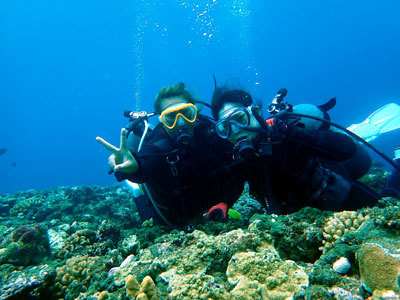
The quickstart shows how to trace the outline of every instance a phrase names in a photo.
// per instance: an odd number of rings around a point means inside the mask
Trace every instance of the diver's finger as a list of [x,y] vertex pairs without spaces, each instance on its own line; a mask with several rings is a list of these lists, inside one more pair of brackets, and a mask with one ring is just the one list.
[[129,161],[126,161],[120,164],[115,166],[114,170],[117,171],[122,171],[122,172],[127,169],[131,167],[132,165],[132,161],[128,160]]
[[126,129],[124,128],[121,129],[120,147],[121,150],[126,150],[128,149],[127,144],[126,133]]
[[104,147],[108,150],[114,153],[118,152],[119,150],[118,148],[106,141],[102,138],[100,137],[96,137],[96,141],[98,142]]
[[115,169],[117,164],[116,163],[116,157],[114,154],[110,156],[108,160],[108,162],[109,166],[113,169]]

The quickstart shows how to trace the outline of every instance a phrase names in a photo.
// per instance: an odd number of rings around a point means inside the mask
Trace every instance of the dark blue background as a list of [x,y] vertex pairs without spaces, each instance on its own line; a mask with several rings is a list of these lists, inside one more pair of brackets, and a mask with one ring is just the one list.
[[[338,97],[338,106],[330,113],[334,120],[344,125],[360,122],[374,110],[389,102],[400,102],[400,20],[398,16],[400,5],[397,0],[377,1],[320,1],[314,0],[294,1],[220,1],[148,0],[123,1],[39,0],[35,1],[3,0],[0,4],[0,147],[9,149],[0,159],[0,194],[33,188],[38,189],[59,185],[110,184],[115,182],[112,176],[107,175],[107,162],[108,152],[95,142],[95,137],[99,135],[119,145],[119,131],[126,123],[122,110],[139,108],[151,111],[153,99],[159,88],[183,80],[198,98],[209,101],[213,88],[212,71],[216,74],[219,84],[230,78],[239,78],[241,83],[257,97],[269,102],[279,88],[286,87],[289,91],[287,99],[294,104],[303,103],[319,104],[334,96]],[[393,133],[381,138],[374,143],[390,155],[392,146],[400,144],[399,133]]]

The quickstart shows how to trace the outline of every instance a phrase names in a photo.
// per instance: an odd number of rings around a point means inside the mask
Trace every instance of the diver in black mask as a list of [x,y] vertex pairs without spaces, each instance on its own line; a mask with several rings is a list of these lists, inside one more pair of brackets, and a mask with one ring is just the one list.
[[[255,112],[256,108],[251,106],[252,104],[252,99],[249,94],[241,90],[228,90],[223,93],[218,93],[218,88],[213,96],[212,105],[213,112],[214,112],[217,101],[221,103],[228,99],[239,99],[244,106],[231,106],[227,105],[229,109],[221,111],[220,119],[213,113],[214,118],[218,120],[216,124],[216,133],[222,138],[226,139],[233,144],[233,153],[235,158],[249,157],[256,155],[255,143],[259,132],[260,127],[256,119],[251,117]],[[216,95],[220,95],[219,99]]]
[[[308,129],[292,121],[285,122],[281,118],[273,117],[265,120],[261,115],[261,106],[253,102],[251,95],[242,89],[233,89],[226,87],[217,87],[213,95],[212,104],[213,117],[217,120],[216,125],[216,131],[219,136],[228,140],[233,146],[233,152],[236,159],[243,161],[242,171],[250,187],[250,194],[256,197],[270,212],[281,213],[289,213],[297,210],[305,206],[310,206],[326,210],[356,209],[365,206],[375,205],[379,198],[377,194],[363,186],[348,176],[344,163],[356,155],[357,145],[351,138],[344,134],[328,130]],[[286,90],[280,90],[273,105],[269,107],[278,113],[282,110],[292,109],[283,99],[286,94]]]

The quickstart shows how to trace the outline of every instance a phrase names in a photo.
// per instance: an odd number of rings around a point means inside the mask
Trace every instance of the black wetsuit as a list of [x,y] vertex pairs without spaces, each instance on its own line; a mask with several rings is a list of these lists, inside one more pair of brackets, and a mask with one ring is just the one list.
[[327,130],[313,130],[290,126],[284,138],[271,142],[266,134],[261,136],[256,148],[258,155],[252,161],[248,163],[247,174],[250,187],[250,193],[267,206],[270,212],[279,213],[290,213],[306,206],[316,207],[325,210],[332,210],[355,209],[376,204],[379,198],[377,194],[354,180],[368,171],[371,161],[358,159],[358,153],[363,151],[351,138],[343,134]]
[[[400,173],[398,169],[394,169],[390,177],[389,177],[385,187],[382,193],[383,198],[384,197],[395,197],[399,199],[400,199]],[[400,159],[398,158],[393,160],[395,163],[400,166]]]
[[[243,181],[236,177],[237,172],[233,172],[229,166],[232,160],[229,154],[230,144],[216,135],[213,122],[200,115],[196,121],[193,137],[193,143],[179,148],[177,144],[166,132],[161,124],[157,125],[138,153],[132,153],[138,162],[138,170],[133,174],[127,174],[116,171],[116,176],[118,180],[128,179],[137,183],[144,183],[148,189],[152,198],[158,209],[168,222],[174,225],[183,225],[189,218],[197,216],[219,202],[225,202],[231,205],[239,197],[243,189]],[[145,196],[135,200],[142,219],[153,217],[164,223],[163,219],[154,208],[150,200]]]

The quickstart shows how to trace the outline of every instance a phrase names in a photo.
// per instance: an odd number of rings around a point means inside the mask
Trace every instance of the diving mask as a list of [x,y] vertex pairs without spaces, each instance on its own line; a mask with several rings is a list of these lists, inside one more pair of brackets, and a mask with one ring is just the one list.
[[160,119],[164,126],[168,128],[169,129],[173,129],[177,124],[180,116],[183,120],[184,120],[189,123],[193,123],[196,121],[197,115],[197,110],[194,104],[190,103],[184,103],[182,104],[177,104],[170,107],[164,110],[161,114]]
[[250,107],[240,107],[227,113],[224,117],[217,121],[215,126],[217,134],[222,138],[227,139],[231,133],[237,133],[240,129],[244,127],[248,127],[250,123],[250,115],[249,111]]

